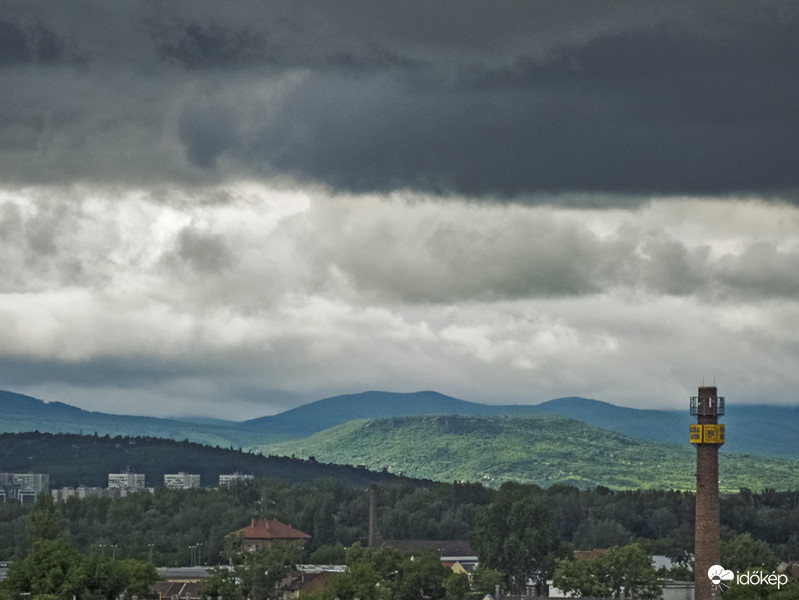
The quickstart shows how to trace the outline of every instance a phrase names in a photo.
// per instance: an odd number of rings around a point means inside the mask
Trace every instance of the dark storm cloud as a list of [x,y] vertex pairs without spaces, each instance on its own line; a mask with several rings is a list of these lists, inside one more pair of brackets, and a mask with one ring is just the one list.
[[0,20],[0,68],[33,63],[44,65],[51,65],[59,63],[66,63],[75,65],[83,63],[84,58],[74,49],[69,48],[68,44],[49,28],[40,24],[31,25],[26,27],[4,20]]
[[0,168],[5,176],[29,181],[70,179],[202,181],[218,177],[292,178],[350,192],[384,192],[398,189],[539,201],[541,193],[578,191],[627,195],[759,193],[793,199],[799,179],[794,157],[799,155],[799,8],[788,2],[704,4],[651,2],[554,4],[541,2],[489,3],[224,3],[187,2],[164,5],[121,3],[112,11],[95,3],[73,3],[68,10],[37,2],[14,7],[0,23],[0,74],[10,92],[0,103]]
[[157,383],[180,377],[197,376],[210,371],[219,377],[223,371],[212,364],[199,365],[181,364],[174,360],[166,361],[159,357],[127,356],[113,356],[93,358],[78,361],[45,358],[39,359],[28,357],[0,356],[0,366],[5,374],[3,384],[17,386],[55,382],[66,384],[95,386],[113,382],[120,387],[138,386],[143,378]]
[[768,21],[709,36],[659,30],[601,38],[580,47],[565,48],[550,64],[520,62],[511,69],[474,74],[463,72],[455,83],[415,86],[394,78],[377,77],[361,82],[314,78],[296,90],[277,118],[261,134],[258,146],[244,149],[243,154],[266,159],[275,166],[346,190],[371,191],[403,187],[477,195],[520,196],[534,191],[597,190],[637,193],[718,193],[795,190],[799,175],[795,161],[799,148],[799,81],[791,75],[799,65],[799,19],[786,22]]

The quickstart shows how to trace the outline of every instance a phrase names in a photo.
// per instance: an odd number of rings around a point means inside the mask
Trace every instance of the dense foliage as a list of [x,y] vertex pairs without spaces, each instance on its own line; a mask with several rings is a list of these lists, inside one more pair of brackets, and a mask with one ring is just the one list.
[[213,570],[212,575],[206,583],[203,591],[206,596],[215,597],[222,597],[228,600],[267,600],[271,598],[282,598],[282,593],[279,588],[282,580],[299,561],[302,554],[302,546],[293,542],[275,542],[269,547],[256,552],[247,552],[241,551],[238,541],[234,539],[235,544],[229,545],[225,553],[232,565],[230,569],[218,567]]
[[[357,542],[365,543],[368,535],[368,493],[365,486],[351,486],[328,479],[305,485],[271,480],[260,480],[230,488],[175,491],[159,488],[152,494],[145,492],[114,500],[103,498],[72,499],[54,506],[55,517],[69,542],[83,554],[114,554],[118,558],[151,559],[160,566],[181,566],[191,563],[191,546],[202,543],[200,562],[212,564],[223,562],[224,536],[245,526],[252,517],[276,518],[312,535],[303,561],[315,555],[315,562],[335,562],[343,557],[344,549]],[[567,486],[538,487],[509,484],[514,494],[546,509],[551,516],[551,525],[560,541],[583,551],[637,542],[649,552],[685,561],[693,546],[694,497],[691,493],[672,491],[613,491],[603,487],[587,491]],[[473,484],[418,483],[407,479],[379,485],[379,527],[383,539],[468,539],[477,526],[479,512],[503,497],[504,489],[498,492]],[[724,544],[747,532],[782,560],[799,560],[799,492],[764,491],[760,493],[745,490],[721,498],[722,535]],[[32,518],[31,509],[12,502],[0,506],[0,560],[11,560],[30,551],[32,544],[28,525]]]
[[461,600],[470,590],[468,578],[463,574],[457,574],[443,566],[435,553],[422,555],[414,558],[389,548],[382,548],[373,552],[356,545],[347,554],[348,572],[332,576],[328,585],[322,591],[304,596],[308,600],[333,600],[337,598],[359,598],[363,600],[407,600],[411,599],[446,600]]
[[50,600],[73,600],[77,597],[88,600],[113,600],[117,598],[144,594],[157,577],[156,569],[151,563],[134,559],[118,560],[104,554],[86,555],[81,553],[63,537],[63,531],[51,498],[41,495],[29,516],[27,531],[31,544],[27,552],[18,556],[8,571],[7,577],[0,585],[0,599],[5,600],[28,596]]
[[[189,565],[193,545],[202,544],[200,562],[213,564],[222,561],[226,535],[247,525],[251,518],[276,518],[310,534],[312,538],[306,547],[309,554],[336,544],[349,546],[358,541],[365,542],[368,536],[368,495],[364,486],[352,487],[333,480],[321,480],[312,485],[293,484],[274,480],[262,480],[219,489],[170,490],[158,487],[153,494],[142,492],[120,499],[99,498],[71,499],[55,506],[56,515],[69,540],[83,552],[103,552],[112,547],[117,557],[149,558],[163,566]],[[491,491],[474,484],[430,484],[421,487],[419,482],[397,480],[380,487],[380,528],[385,539],[466,539],[477,506],[490,502]],[[15,503],[0,505],[0,561],[31,548],[26,524],[31,518],[29,511]]]
[[477,551],[481,564],[504,574],[504,588],[516,594],[523,594],[529,581],[534,583],[537,596],[542,594],[547,580],[552,574],[557,559],[567,556],[571,551],[561,541],[556,530],[551,510],[538,498],[530,494],[524,487],[517,484],[506,484],[496,495],[491,504],[478,511],[476,522],[472,530],[471,541],[473,548]]
[[623,546],[615,546],[589,560],[581,560],[570,557],[560,560],[553,576],[553,585],[562,591],[578,597],[620,597],[620,593],[623,589],[627,597],[634,598],[651,599],[660,597],[661,587],[658,576],[652,564],[652,557],[636,543]]

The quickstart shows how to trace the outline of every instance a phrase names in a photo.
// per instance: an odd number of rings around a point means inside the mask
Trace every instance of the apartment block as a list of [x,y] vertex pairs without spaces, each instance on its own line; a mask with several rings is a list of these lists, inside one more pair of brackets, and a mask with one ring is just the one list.
[[228,486],[235,482],[242,481],[253,480],[255,475],[249,474],[244,474],[237,472],[230,474],[219,474],[219,487]]
[[198,474],[193,474],[186,472],[182,472],[175,474],[164,474],[164,486],[170,489],[182,489],[199,488],[201,485],[201,476]]
[[145,488],[145,474],[139,473],[126,472],[124,473],[108,473],[108,488],[113,489],[130,489],[137,490]]

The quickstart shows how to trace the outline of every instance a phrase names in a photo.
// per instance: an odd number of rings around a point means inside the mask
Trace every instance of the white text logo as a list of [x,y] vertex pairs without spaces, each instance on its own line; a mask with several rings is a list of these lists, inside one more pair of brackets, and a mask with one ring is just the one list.
[[736,576],[731,570],[724,569],[721,565],[713,565],[708,571],[708,577],[715,586],[730,587],[725,583],[734,580],[736,584],[743,585],[776,585],[778,590],[782,586],[788,583],[788,577],[785,573],[779,574],[773,572],[769,574],[765,572],[759,571],[740,573]]

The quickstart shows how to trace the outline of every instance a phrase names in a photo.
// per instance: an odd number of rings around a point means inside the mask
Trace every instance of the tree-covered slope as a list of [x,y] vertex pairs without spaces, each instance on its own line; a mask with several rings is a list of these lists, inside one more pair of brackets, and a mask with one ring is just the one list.
[[[482,482],[493,487],[510,480],[547,486],[557,483],[566,483],[585,488],[600,485],[612,488],[667,488],[693,490],[695,483],[695,453],[692,447],[651,442],[592,427],[578,421],[554,415],[509,417],[435,416],[397,418],[350,422],[303,439],[260,447],[266,453],[302,453],[315,456],[319,460],[345,464],[364,464],[370,469],[387,469],[392,472],[442,481],[465,480]],[[724,453],[721,458],[721,486],[725,490],[777,488],[794,489],[799,488],[799,461]]]
[[387,474],[375,473],[349,466],[329,465],[285,457],[270,457],[229,449],[209,447],[187,442],[141,437],[85,436],[70,434],[28,433],[0,433],[0,471],[50,473],[51,488],[80,485],[106,487],[108,472],[123,472],[129,467],[132,471],[146,474],[147,485],[155,487],[163,485],[163,474],[185,471],[200,474],[203,486],[217,486],[219,474],[225,473],[242,472],[292,483],[308,483],[322,479],[334,479],[352,485],[364,485],[396,477]]

